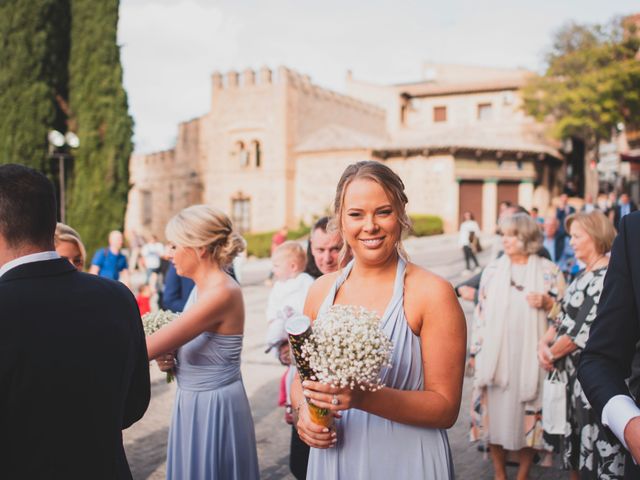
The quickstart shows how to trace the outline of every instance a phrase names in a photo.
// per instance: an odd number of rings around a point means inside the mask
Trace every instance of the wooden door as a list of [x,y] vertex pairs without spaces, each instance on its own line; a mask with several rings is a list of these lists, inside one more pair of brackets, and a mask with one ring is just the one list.
[[514,206],[518,205],[518,190],[519,182],[499,182],[497,186],[497,210],[499,213],[499,206],[501,202],[508,201]]
[[467,180],[459,182],[459,225],[463,220],[463,213],[467,211],[473,213],[472,214],[482,230],[483,186],[483,181],[465,181]]

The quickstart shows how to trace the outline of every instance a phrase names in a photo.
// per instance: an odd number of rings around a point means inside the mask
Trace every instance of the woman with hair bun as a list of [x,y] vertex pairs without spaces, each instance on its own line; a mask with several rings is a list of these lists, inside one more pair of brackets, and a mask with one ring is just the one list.
[[[156,359],[162,371],[174,368],[178,385],[169,436],[167,458],[167,479],[215,478],[243,480],[259,479],[259,473],[254,426],[240,371],[240,363],[244,326],[244,305],[240,286],[224,271],[236,255],[245,248],[245,241],[233,230],[231,222],[225,214],[206,205],[196,205],[183,210],[171,219],[166,228],[166,235],[171,247],[170,255],[178,274],[193,279],[195,286],[180,317],[147,338],[149,360]],[[176,352],[175,363],[172,352]]]

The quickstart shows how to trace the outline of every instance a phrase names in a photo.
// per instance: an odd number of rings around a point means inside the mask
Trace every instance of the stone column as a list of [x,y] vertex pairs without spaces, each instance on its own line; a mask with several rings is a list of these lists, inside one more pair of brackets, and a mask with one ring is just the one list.
[[498,211],[497,210],[497,179],[493,178],[487,178],[484,182],[482,192],[482,221],[483,223],[482,228],[485,233],[493,233],[496,231],[497,223],[496,223]]
[[451,190],[451,197],[452,201],[449,207],[444,209],[447,213],[443,219],[445,233],[453,233],[458,231],[459,221],[460,197],[460,183],[463,179],[457,178],[453,184]]
[[522,206],[528,210],[530,210],[533,205],[533,201],[534,185],[532,179],[525,179],[521,181],[518,187],[518,203]]

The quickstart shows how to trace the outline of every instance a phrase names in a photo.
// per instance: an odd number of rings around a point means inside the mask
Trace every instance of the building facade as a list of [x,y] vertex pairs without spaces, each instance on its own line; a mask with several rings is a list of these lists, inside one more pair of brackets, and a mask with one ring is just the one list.
[[559,151],[544,137],[544,127],[522,113],[520,91],[530,73],[525,71],[428,64],[422,82],[385,86],[359,81],[348,74],[346,96],[314,85],[309,77],[283,67],[274,72],[268,69],[212,75],[212,102],[208,114],[179,125],[176,147],[168,151],[131,156],[131,186],[125,229],[162,236],[167,220],[185,206],[205,202],[228,213],[240,231],[259,232],[306,223],[330,211],[338,179],[346,166],[361,159],[386,162],[405,181],[410,213],[441,215],[447,231],[456,231],[462,211],[472,211],[485,231],[494,231],[498,202],[505,200],[531,207],[547,208],[551,195],[557,193],[562,161]]

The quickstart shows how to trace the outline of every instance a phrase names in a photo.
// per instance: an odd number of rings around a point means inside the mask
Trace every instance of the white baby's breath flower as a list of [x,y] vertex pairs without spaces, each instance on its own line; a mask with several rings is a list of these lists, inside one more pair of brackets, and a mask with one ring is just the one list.
[[145,335],[150,335],[154,333],[167,324],[174,320],[178,315],[170,311],[164,310],[158,310],[158,311],[146,313],[142,318]]
[[361,307],[346,305],[334,305],[314,322],[312,335],[302,346],[302,353],[319,381],[338,387],[358,388],[374,391],[382,388],[380,373],[382,367],[390,366],[392,343],[380,327],[380,319],[376,314]]

